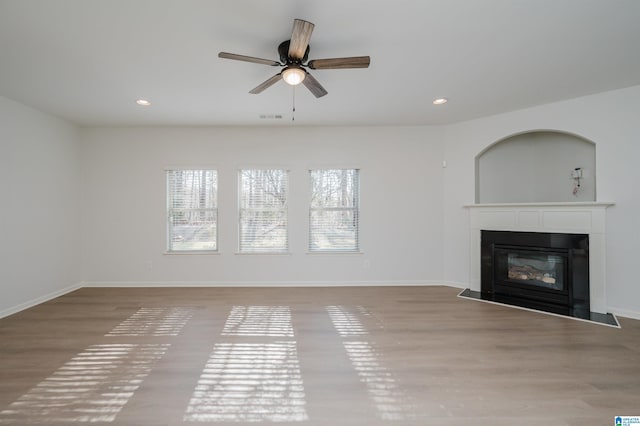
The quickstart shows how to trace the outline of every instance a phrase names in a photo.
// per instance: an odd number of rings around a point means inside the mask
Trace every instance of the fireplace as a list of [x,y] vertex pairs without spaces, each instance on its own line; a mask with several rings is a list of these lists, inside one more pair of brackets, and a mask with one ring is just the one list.
[[[608,202],[522,203],[476,204],[466,206],[470,213],[469,287],[460,293],[461,297],[493,303],[506,304],[573,317],[615,327],[619,326],[614,315],[607,313],[606,288],[606,209],[615,204]],[[497,251],[502,260],[493,261],[493,251]],[[494,237],[498,237],[498,241],[490,241]]]
[[589,235],[582,234],[501,231],[481,230],[481,293],[494,301],[571,316],[588,317],[590,312],[589,283]]

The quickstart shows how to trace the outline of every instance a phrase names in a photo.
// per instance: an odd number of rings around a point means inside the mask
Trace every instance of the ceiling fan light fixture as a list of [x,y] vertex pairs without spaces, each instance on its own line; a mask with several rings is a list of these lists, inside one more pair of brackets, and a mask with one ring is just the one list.
[[295,66],[287,66],[282,72],[282,77],[285,82],[290,85],[294,86],[300,84],[304,80],[306,76],[306,72],[302,68]]

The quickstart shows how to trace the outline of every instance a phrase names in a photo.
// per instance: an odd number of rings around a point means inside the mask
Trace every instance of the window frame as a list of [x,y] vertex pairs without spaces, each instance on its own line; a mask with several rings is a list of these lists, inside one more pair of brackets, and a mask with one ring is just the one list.
[[[253,167],[242,167],[238,168],[237,177],[237,217],[238,223],[237,234],[238,238],[236,254],[243,255],[290,255],[290,243],[289,232],[290,228],[289,213],[291,170],[286,167],[268,167],[263,166]],[[285,245],[283,248],[269,249],[250,249],[243,247],[243,234],[242,229],[243,211],[262,212],[280,212],[284,214],[285,222]],[[243,198],[243,171],[279,171],[283,172],[286,179],[285,198],[284,207],[280,208],[269,207],[261,208],[242,208]]]
[[[307,250],[307,254],[362,254],[361,235],[361,225],[360,221],[361,215],[361,167],[314,167],[308,169],[309,190],[308,215]],[[314,212],[325,212],[346,212],[351,211],[356,219],[355,242],[355,247],[350,249],[336,248],[321,249],[313,248],[312,243],[314,241],[312,225],[312,216]],[[354,207],[313,207],[314,192],[312,172],[324,171],[328,172],[337,170],[346,171],[355,171],[355,188]]]
[[[171,166],[164,169],[166,202],[165,209],[165,233],[166,237],[165,248],[165,254],[175,255],[219,254],[219,214],[218,201],[220,180],[217,168],[212,166],[194,167]],[[173,247],[172,232],[173,227],[172,220],[173,215],[176,211],[205,212],[212,212],[215,225],[215,237],[212,241],[215,248],[177,250]],[[199,208],[175,208],[171,206],[172,201],[175,195],[172,191],[169,179],[171,172],[190,172],[213,172],[213,177],[215,181],[213,196],[213,207]]]

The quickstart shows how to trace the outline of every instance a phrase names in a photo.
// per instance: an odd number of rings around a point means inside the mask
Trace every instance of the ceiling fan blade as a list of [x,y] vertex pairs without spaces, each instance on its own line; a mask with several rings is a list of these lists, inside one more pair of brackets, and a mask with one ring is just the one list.
[[302,61],[314,28],[314,24],[300,19],[295,19],[291,36],[288,54],[289,58],[293,60]]
[[276,83],[282,79],[281,74],[282,73],[278,73],[264,82],[259,85],[250,91],[249,93],[254,94],[258,94]]
[[307,72],[305,77],[302,82],[312,93],[316,98],[320,98],[328,93],[322,86],[311,74]]
[[336,69],[359,68],[367,68],[370,64],[370,56],[359,56],[357,57],[331,58],[327,59],[316,59],[308,62],[307,66],[312,69]]
[[261,64],[275,66],[282,66],[279,62],[267,59],[264,59],[253,57],[225,52],[220,52],[218,55],[219,58],[229,59]]

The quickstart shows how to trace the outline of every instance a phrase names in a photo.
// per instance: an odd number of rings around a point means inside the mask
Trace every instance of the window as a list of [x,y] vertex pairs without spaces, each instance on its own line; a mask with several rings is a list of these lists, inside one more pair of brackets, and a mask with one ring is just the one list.
[[239,172],[239,252],[244,253],[255,253],[288,252],[288,218],[287,209],[288,187],[288,171],[280,169],[265,170],[261,169],[246,169]]
[[205,251],[217,251],[217,191],[218,183],[216,170],[166,170],[167,184],[167,200],[168,252]]
[[322,170],[310,170],[311,198],[309,216],[309,252],[359,252],[359,169],[324,169]]

